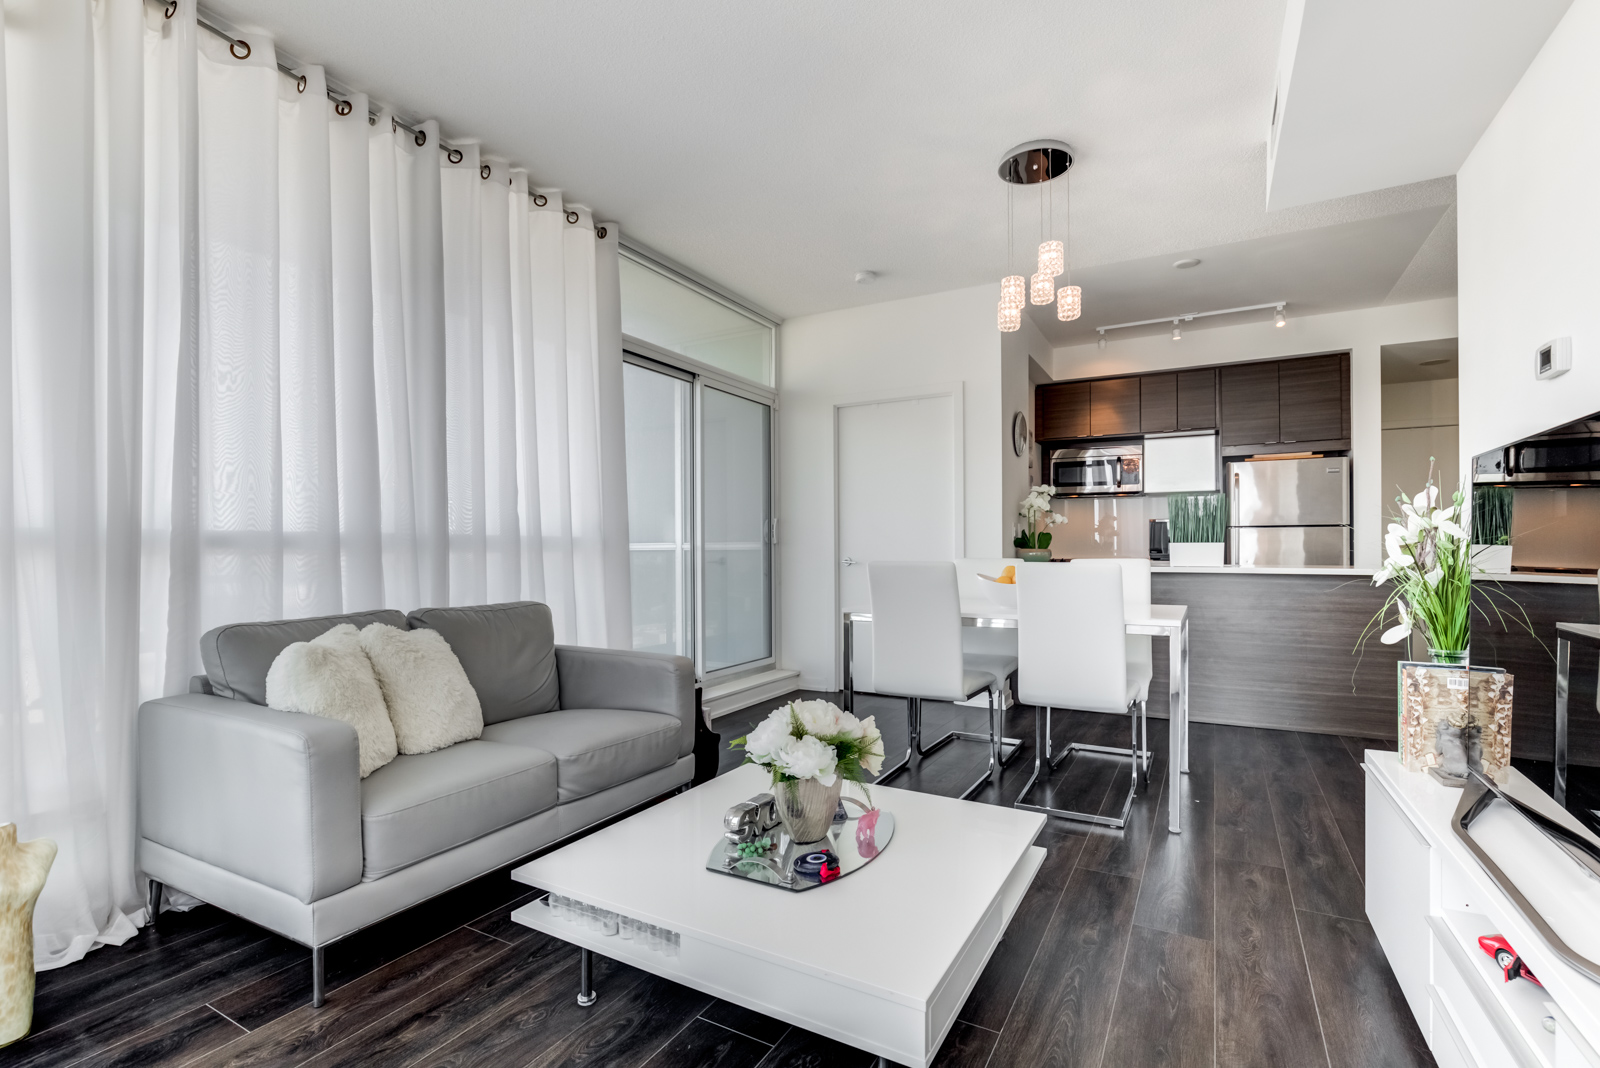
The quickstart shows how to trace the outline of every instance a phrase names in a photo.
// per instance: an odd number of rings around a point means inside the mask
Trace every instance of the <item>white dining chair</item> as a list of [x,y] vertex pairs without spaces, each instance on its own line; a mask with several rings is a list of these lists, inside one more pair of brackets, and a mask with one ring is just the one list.
[[[948,561],[924,562],[868,562],[867,564],[872,606],[872,647],[874,690],[882,695],[903,697],[907,703],[909,738],[906,758],[880,774],[879,783],[900,772],[920,766],[921,759],[954,740],[982,741],[989,745],[989,762],[985,773],[960,795],[965,800],[989,782],[999,783],[1006,755],[1002,751],[1004,709],[1000,699],[1005,680],[1017,670],[1015,657],[963,654],[961,612],[955,564]],[[989,696],[989,730],[987,734],[953,730],[926,747],[921,740],[922,701],[929,700],[960,702],[987,691]]]
[[[1015,807],[1116,828],[1124,827],[1141,782],[1147,783],[1150,758],[1145,721],[1151,666],[1132,655],[1126,633],[1125,572],[1115,560],[1088,560],[1069,563],[1025,563],[1018,566],[1018,701],[1037,706],[1034,772],[1015,803]],[[1118,816],[1079,812],[1030,803],[1027,796],[1037,781],[1068,758],[1082,752],[1130,758],[1132,769],[1129,792]],[[1073,742],[1059,754],[1052,754],[1051,719],[1053,708],[1129,715],[1131,744],[1127,749]]]

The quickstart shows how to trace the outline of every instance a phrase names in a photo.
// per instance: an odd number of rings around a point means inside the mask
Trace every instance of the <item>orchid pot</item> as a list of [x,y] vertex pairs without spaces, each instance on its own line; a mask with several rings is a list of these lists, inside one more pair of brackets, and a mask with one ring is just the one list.
[[1054,536],[1045,528],[1065,522],[1065,517],[1051,509],[1051,487],[1041,484],[1032,488],[1019,507],[1018,516],[1022,528],[1013,541],[1019,559],[1030,562],[1048,562],[1052,556],[1050,548]]
[[1169,562],[1171,566],[1223,566],[1225,562],[1224,542],[1169,542]]

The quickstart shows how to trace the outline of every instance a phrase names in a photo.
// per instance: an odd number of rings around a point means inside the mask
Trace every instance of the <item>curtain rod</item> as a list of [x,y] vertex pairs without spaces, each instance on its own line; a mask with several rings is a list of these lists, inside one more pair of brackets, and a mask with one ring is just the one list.
[[[242,61],[250,56],[250,45],[232,34],[196,16],[196,23],[198,27],[229,43],[230,53]],[[426,132],[400,121],[391,114],[393,129],[404,129],[412,134],[420,148],[425,142]],[[279,72],[295,80],[303,93],[306,77],[280,62],[275,65]],[[463,157],[461,150],[448,145],[440,138],[440,150],[446,153],[451,163],[459,163]],[[347,98],[328,88],[325,95],[337,105],[347,109],[343,114],[347,114],[351,105]],[[548,204],[546,195],[530,190],[528,196],[539,208]],[[569,209],[563,214],[569,224],[576,224],[580,218],[577,213]],[[177,0],[170,0],[165,10],[166,17],[170,19],[177,10]],[[369,125],[376,125],[377,113],[368,108]],[[487,180],[489,164],[483,164],[479,174]],[[603,239],[606,235],[604,226],[597,229],[597,236]],[[236,49],[241,45],[245,53],[241,56]]]

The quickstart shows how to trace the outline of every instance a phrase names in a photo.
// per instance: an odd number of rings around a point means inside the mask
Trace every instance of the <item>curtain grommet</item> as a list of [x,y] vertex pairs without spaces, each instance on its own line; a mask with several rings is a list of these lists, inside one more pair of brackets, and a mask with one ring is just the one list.
[[532,198],[536,207],[545,207],[548,203],[548,198],[542,194],[535,193]]
[[566,221],[570,224],[577,224],[580,220],[580,215],[576,211],[568,210],[565,214]]
[[605,226],[601,226],[596,229],[596,238],[602,240],[606,238],[608,231]]
[[414,143],[419,147],[425,146],[427,140],[427,134],[425,130],[416,130],[414,137]]
[[178,6],[178,0],[171,0],[166,6],[164,12],[164,18],[169,20],[173,18],[176,13]]
[[350,101],[344,100],[336,101],[335,110],[336,114],[342,117],[350,115],[353,109]]
[[[230,52],[236,59],[243,60],[248,59],[252,53],[252,49],[250,45],[247,41],[241,39],[231,40],[229,47]],[[239,51],[242,47],[243,51]]]
[[480,178],[486,180],[490,178],[492,171],[490,165],[484,163],[480,168]]
[[307,83],[307,76],[303,74],[297,77],[296,82],[297,93],[304,93]]
[[452,164],[458,164],[462,162],[464,155],[462,150],[451,148],[446,151],[448,161]]

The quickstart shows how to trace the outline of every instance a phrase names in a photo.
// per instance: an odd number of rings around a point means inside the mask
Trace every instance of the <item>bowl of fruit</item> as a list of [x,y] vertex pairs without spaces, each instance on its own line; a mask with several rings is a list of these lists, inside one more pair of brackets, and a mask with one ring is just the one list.
[[1014,565],[1007,565],[998,577],[978,573],[979,578],[985,580],[985,589],[993,602],[1013,610],[1017,607],[1015,577],[1016,569]]

